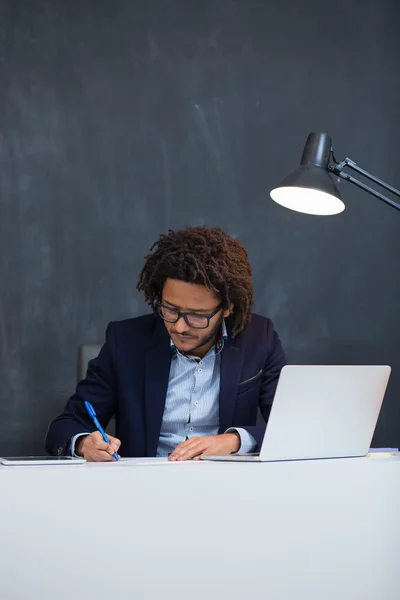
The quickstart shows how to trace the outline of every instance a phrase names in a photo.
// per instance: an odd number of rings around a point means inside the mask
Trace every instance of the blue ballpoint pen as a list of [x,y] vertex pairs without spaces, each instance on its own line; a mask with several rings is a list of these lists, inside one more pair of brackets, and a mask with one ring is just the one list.
[[[96,413],[92,405],[87,401],[84,402],[86,408],[89,415],[93,421],[96,427],[101,434],[103,439],[106,443],[110,444],[110,441],[108,437],[104,431],[97,418]],[[114,459],[117,461],[119,460],[118,455],[115,451],[113,454]]]

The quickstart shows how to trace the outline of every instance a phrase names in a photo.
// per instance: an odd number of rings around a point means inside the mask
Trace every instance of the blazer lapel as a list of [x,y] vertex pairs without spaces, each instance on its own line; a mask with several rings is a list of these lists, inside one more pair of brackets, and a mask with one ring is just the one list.
[[227,338],[221,355],[220,385],[219,408],[219,415],[220,425],[219,432],[223,433],[227,428],[231,427],[235,408],[237,393],[242,367],[243,354],[240,345],[239,340]]
[[168,388],[171,357],[170,338],[163,323],[159,320],[157,324],[153,338],[153,346],[147,349],[146,356],[145,400],[146,410],[146,438],[147,456],[156,456],[165,405],[166,396]]

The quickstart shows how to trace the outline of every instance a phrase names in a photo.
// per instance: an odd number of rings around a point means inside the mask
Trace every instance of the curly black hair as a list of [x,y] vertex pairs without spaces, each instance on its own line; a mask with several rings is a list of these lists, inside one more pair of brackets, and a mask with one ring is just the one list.
[[203,227],[191,227],[178,231],[169,230],[168,234],[162,234],[150,249],[150,254],[146,256],[146,261],[140,275],[137,289],[144,292],[146,300],[156,312],[166,278],[175,279],[191,283],[201,284],[218,295],[224,309],[228,309],[230,305],[234,305],[232,317],[232,336],[239,334],[250,321],[253,302],[252,274],[247,252],[242,245],[219,228]]

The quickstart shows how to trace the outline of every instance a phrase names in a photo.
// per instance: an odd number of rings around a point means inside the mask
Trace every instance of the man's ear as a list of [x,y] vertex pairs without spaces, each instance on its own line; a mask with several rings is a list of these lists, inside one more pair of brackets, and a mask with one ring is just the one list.
[[234,305],[232,304],[230,304],[229,308],[225,310],[223,314],[224,318],[226,318],[232,313],[234,309]]

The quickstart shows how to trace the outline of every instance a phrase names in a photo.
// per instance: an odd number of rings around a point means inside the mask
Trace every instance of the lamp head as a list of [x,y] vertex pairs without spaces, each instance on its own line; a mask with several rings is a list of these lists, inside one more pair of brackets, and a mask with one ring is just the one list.
[[330,215],[337,214],[343,211],[345,206],[338,190],[328,170],[331,153],[331,138],[325,133],[311,133],[308,137],[304,148],[299,168],[284,179],[279,186],[273,189],[270,193],[272,199],[279,204],[289,209],[304,213],[318,215]]

